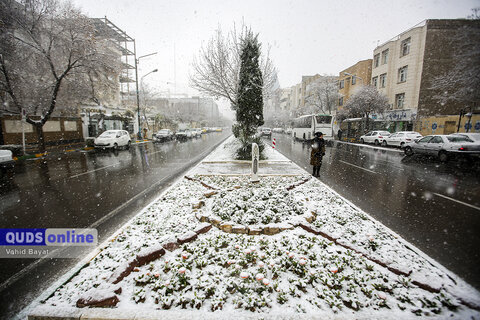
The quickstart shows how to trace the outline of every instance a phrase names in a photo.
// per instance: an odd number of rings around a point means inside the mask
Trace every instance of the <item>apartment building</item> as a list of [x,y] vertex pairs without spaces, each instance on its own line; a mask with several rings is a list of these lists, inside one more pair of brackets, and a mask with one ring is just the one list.
[[[373,118],[390,121],[390,130],[395,131],[414,129],[424,134],[453,132],[451,123],[445,130],[445,119],[451,119],[451,115],[457,115],[466,105],[471,105],[470,110],[475,114],[474,100],[467,94],[463,95],[457,95],[455,99],[450,99],[451,95],[460,92],[462,84],[469,86],[474,79],[468,80],[468,74],[458,76],[460,81],[445,81],[445,78],[457,76],[462,64],[471,63],[470,68],[480,64],[480,52],[479,47],[480,21],[459,19],[451,20],[443,19],[441,20],[426,20],[379,46],[375,49],[373,54],[371,84],[377,87],[379,91],[387,96],[390,104],[389,110],[383,114],[373,115]],[[461,61],[465,54],[470,57],[466,61]],[[468,66],[462,68],[467,71]]]
[[384,115],[373,115],[374,119],[389,120],[393,122],[391,130],[396,131],[412,129],[417,116],[418,105],[425,47],[426,21],[402,33],[384,44],[379,46],[375,49],[373,54],[371,84],[388,97],[390,108]]
[[372,73],[372,59],[366,59],[358,62],[354,65],[347,68],[339,72],[338,83],[338,90],[339,94],[338,105],[338,110],[341,110],[348,100],[361,86],[370,84],[370,81]]

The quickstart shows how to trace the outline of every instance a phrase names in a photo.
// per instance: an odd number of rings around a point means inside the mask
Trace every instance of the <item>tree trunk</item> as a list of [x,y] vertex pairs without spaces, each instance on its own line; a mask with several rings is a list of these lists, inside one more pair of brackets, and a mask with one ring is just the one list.
[[46,146],[44,137],[43,126],[43,125],[40,121],[39,123],[35,123],[35,125],[34,125],[37,136],[38,142],[38,146],[39,152],[44,153],[46,150]]
[[365,128],[366,132],[370,131],[369,126],[369,113],[365,113],[366,119],[365,124],[366,122],[366,126]]

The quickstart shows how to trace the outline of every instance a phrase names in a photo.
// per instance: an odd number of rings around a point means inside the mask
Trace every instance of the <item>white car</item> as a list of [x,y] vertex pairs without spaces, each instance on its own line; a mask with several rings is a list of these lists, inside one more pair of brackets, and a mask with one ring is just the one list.
[[471,140],[475,142],[480,142],[480,133],[454,133],[450,135],[459,135],[468,137]]
[[275,133],[282,133],[285,131],[281,128],[274,128],[272,131]]
[[197,137],[201,137],[202,133],[202,129],[198,128],[194,128],[196,129],[191,129],[195,132],[195,136]]
[[360,137],[360,141],[362,144],[365,143],[374,143],[375,145],[379,145],[383,143],[384,138],[390,135],[390,132],[381,130],[377,130],[375,131],[371,131]]
[[131,140],[130,136],[128,132],[124,130],[107,130],[100,135],[94,140],[94,144],[95,148],[101,148],[105,149],[108,148],[117,149],[122,146],[128,149],[131,144]]
[[0,150],[0,179],[2,179],[6,177],[12,176],[15,163],[12,156],[12,151],[8,150]]
[[450,136],[454,136],[465,137],[472,141],[472,145],[468,145],[468,149],[469,150],[465,149],[463,151],[468,153],[472,156],[476,157],[480,157],[480,133],[455,133],[450,135]]
[[440,161],[445,162],[452,156],[466,155],[471,156],[477,156],[480,154],[480,150],[475,150],[476,144],[467,137],[459,135],[430,135],[405,145],[404,151],[407,156],[410,156],[414,154],[421,154],[434,156],[438,157]]
[[271,137],[272,133],[272,130],[269,128],[263,128],[261,131],[261,136],[266,136]]
[[176,136],[177,140],[186,140],[193,137],[192,133],[190,129],[181,129],[176,132]]
[[419,139],[423,137],[420,133],[412,131],[401,131],[392,134],[387,137],[384,137],[384,139],[382,143],[383,146],[398,146],[402,148],[403,148],[406,143],[409,143],[415,141],[415,139]]

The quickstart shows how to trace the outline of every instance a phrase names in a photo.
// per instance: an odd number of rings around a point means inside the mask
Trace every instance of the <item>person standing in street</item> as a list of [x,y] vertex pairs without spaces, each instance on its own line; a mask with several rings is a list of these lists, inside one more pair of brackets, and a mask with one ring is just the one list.
[[342,139],[342,133],[343,133],[341,129],[340,130],[339,128],[338,133],[337,135],[339,140],[341,141]]
[[319,177],[320,175],[320,170],[322,163],[323,156],[325,155],[325,141],[323,138],[323,133],[321,132],[316,132],[312,147],[310,163],[313,167],[313,176],[315,177]]

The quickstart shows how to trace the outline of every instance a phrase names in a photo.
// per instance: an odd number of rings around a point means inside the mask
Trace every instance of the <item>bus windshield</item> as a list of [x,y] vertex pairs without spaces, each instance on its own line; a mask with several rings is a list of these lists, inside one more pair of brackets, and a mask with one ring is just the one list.
[[330,125],[332,120],[332,116],[328,115],[318,115],[320,116],[315,116],[316,118],[317,124],[328,124]]

